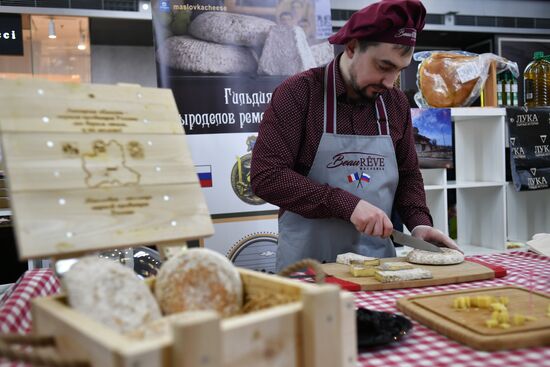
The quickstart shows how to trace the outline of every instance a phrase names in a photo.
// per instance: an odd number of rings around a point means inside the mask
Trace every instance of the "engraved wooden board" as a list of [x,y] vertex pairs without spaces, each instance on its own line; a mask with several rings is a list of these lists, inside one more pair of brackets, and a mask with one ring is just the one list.
[[[547,315],[547,311],[550,304],[550,295],[531,291],[520,287],[509,286],[507,287],[492,287],[455,291],[435,293],[402,298],[397,300],[397,308],[410,317],[450,338],[477,349],[491,351],[540,346],[550,346],[550,319]],[[496,328],[488,328],[484,321],[491,318],[491,311],[486,309],[455,310],[452,306],[454,298],[461,296],[505,296],[509,298],[508,310],[511,317],[515,314],[537,317],[535,321],[529,321],[520,326],[512,326],[508,329]]]
[[1,141],[19,254],[21,259],[71,254],[93,250],[149,244],[160,244],[204,237],[213,234],[213,227],[190,154],[173,97],[169,90],[128,86],[85,85],[32,80],[0,81],[0,117]]
[[[452,265],[426,265],[412,264],[416,267],[428,270],[432,272],[433,278],[429,279],[425,279],[402,281],[387,283],[382,283],[378,281],[373,277],[353,277],[349,271],[349,266],[336,263],[330,263],[322,265],[323,270],[329,275],[360,285],[362,290],[366,291],[392,289],[411,288],[438,285],[467,282],[471,281],[491,279],[495,277],[494,271],[482,265],[473,262],[465,261],[463,263]],[[398,261],[406,261],[405,257],[398,257],[396,258],[387,258],[381,259],[381,262]]]

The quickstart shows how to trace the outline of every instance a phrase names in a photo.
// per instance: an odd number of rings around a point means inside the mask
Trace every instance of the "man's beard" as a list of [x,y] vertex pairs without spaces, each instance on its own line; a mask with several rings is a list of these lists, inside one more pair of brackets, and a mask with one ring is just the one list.
[[378,97],[381,92],[376,93],[372,96],[367,95],[367,87],[375,87],[380,90],[385,91],[385,87],[380,85],[370,84],[363,88],[358,87],[357,80],[355,71],[353,67],[350,70],[350,79],[351,87],[354,92],[356,96],[353,97],[352,100],[357,103],[365,103],[374,102]]

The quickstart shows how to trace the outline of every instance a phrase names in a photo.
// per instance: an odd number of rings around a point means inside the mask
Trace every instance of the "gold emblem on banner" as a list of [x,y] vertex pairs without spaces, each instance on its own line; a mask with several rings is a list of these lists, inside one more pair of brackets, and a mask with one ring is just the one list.
[[248,153],[242,156],[236,156],[236,162],[233,167],[231,173],[231,185],[236,195],[244,202],[253,205],[260,205],[266,202],[252,193],[252,189],[250,183],[250,173],[252,150],[256,141],[256,136],[249,136],[246,141]]

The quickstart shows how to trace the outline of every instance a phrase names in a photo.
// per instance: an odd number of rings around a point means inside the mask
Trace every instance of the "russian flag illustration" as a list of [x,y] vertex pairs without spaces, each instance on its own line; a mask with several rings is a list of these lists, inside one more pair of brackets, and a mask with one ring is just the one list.
[[201,187],[211,187],[213,186],[212,179],[212,166],[210,165],[197,165],[196,168],[200,183]]
[[361,175],[361,180],[366,182],[370,182],[370,176],[364,172]]
[[360,179],[359,174],[356,172],[347,176],[348,180],[348,182],[351,182],[349,183],[356,181]]

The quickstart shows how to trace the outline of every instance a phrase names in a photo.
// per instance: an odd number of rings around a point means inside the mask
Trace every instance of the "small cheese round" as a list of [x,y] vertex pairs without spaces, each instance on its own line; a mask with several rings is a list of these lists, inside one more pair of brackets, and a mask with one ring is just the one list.
[[157,276],[155,284],[155,294],[162,310],[167,315],[190,310],[215,310],[223,317],[231,316],[239,312],[242,306],[243,293],[241,280],[238,271],[228,259],[215,251],[202,248],[190,249],[179,255],[171,258],[163,264]]
[[160,309],[149,287],[130,269],[110,260],[90,256],[82,259],[72,266],[69,271],[64,274],[62,281],[67,293],[71,307],[112,329],[122,333],[128,332],[144,324],[161,318]]
[[456,264],[460,263],[464,261],[464,254],[457,250],[441,247],[442,253],[415,249],[407,255],[407,261],[413,263],[417,264],[436,265],[447,265]]

